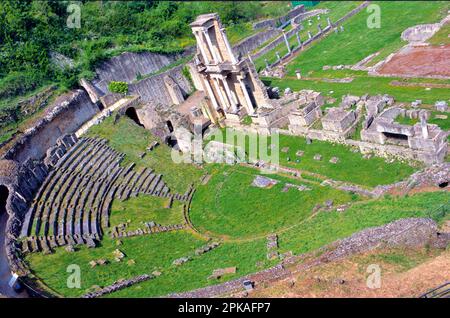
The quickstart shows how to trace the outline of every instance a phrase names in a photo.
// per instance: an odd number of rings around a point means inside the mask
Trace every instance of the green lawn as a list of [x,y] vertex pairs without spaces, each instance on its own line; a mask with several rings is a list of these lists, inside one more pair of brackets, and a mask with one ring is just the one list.
[[449,44],[450,42],[450,36],[449,38],[450,30],[450,23],[446,23],[436,34],[434,34],[432,38],[428,40],[429,43],[433,45],[442,45]]
[[[362,2],[358,1],[325,1],[327,2],[322,2],[313,8],[316,9],[328,9],[331,11],[327,14],[322,14],[320,20],[317,20],[317,17],[311,17],[312,25],[309,25],[308,21],[301,21],[304,28],[300,33],[300,37],[303,43],[308,37],[308,32],[309,30],[313,36],[318,32],[317,24],[321,25],[322,29],[327,26],[327,16],[334,22],[356,7]],[[276,53],[278,51],[281,57],[288,53],[288,50],[284,41],[265,54],[255,60],[255,66],[258,71],[265,67],[265,58],[271,64],[277,60]],[[291,49],[298,46],[298,42],[295,35],[288,39],[289,44]]]
[[147,195],[139,194],[138,197],[128,199],[127,201],[114,200],[111,210],[110,224],[113,226],[131,221],[126,228],[129,230],[134,230],[138,228],[144,229],[144,222],[148,222],[153,221],[161,225],[180,224],[184,223],[183,212],[183,205],[178,201],[173,202],[172,208],[167,208],[166,205],[169,199],[165,198],[154,197]]
[[[79,296],[87,291],[93,285],[105,286],[121,278],[127,278],[156,270],[163,272],[161,276],[153,280],[141,283],[109,295],[108,297],[148,297],[189,290],[221,282],[269,267],[275,263],[266,260],[266,238],[240,242],[225,242],[212,251],[197,257],[179,267],[171,265],[174,259],[192,254],[195,249],[205,244],[206,241],[185,231],[122,239],[122,245],[116,246],[116,241],[105,237],[100,248],[92,249],[82,248],[74,253],[68,253],[61,249],[52,255],[32,254],[26,258],[36,276],[43,280],[49,287],[66,296]],[[301,253],[312,251],[335,240],[348,236],[355,232],[371,226],[378,226],[404,217],[427,217],[429,212],[434,210],[450,199],[449,192],[442,191],[433,193],[424,193],[402,198],[387,198],[357,203],[344,212],[321,212],[302,223],[297,220],[298,225],[287,231],[279,233],[279,252],[290,251]],[[69,264],[78,264],[81,269],[81,289],[68,289],[66,283],[68,276],[66,269]],[[213,269],[222,268],[236,265],[237,273],[215,281],[207,280]],[[115,262],[111,254],[118,247],[126,256],[122,262]],[[104,258],[111,262],[107,265],[90,268],[89,261]],[[274,209],[271,219],[283,221]],[[253,226],[257,228],[259,219],[254,219]],[[135,260],[135,265],[128,265],[127,260]],[[442,220],[438,215],[435,220]]]
[[[200,231],[235,239],[257,237],[294,225],[311,216],[312,209],[316,204],[323,203],[328,200],[332,200],[337,205],[347,202],[358,197],[345,192],[326,187],[272,174],[262,176],[277,180],[277,184],[269,188],[261,188],[251,185],[256,175],[261,175],[257,169],[234,166],[213,170],[213,175],[208,184],[198,187],[192,203],[190,213],[192,221]],[[304,185],[312,190],[306,191],[300,191],[296,188],[290,188],[287,192],[282,191],[286,184]]]
[[416,86],[397,86],[391,85],[391,82],[398,79],[393,78],[361,76],[356,73],[354,79],[351,83],[335,83],[323,81],[321,79],[311,80],[299,80],[293,77],[287,77],[282,79],[270,78],[263,78],[263,82],[268,86],[279,87],[282,92],[287,86],[296,91],[306,89],[310,89],[321,92],[326,96],[332,97],[340,100],[343,95],[351,94],[361,96],[367,93],[370,95],[383,94],[388,94],[393,96],[396,101],[409,103],[417,99],[421,99],[424,104],[433,104],[437,101],[442,100],[450,100],[450,90],[447,88],[433,88],[427,91],[424,87]]
[[344,23],[345,31],[335,34],[334,32],[325,38],[309,47],[306,51],[297,56],[287,67],[287,71],[289,75],[294,76],[296,69],[301,69],[303,74],[308,74],[311,76],[317,76],[317,72],[321,71],[324,65],[354,64],[371,54],[381,50],[381,56],[386,56],[401,45],[401,40],[400,35],[407,28],[418,24],[429,23],[433,23],[439,21],[447,14],[450,4],[444,1],[404,1],[400,2],[392,1],[380,1],[372,3],[379,4],[381,11],[381,28],[368,28],[367,23],[368,13],[364,10],[352,17]]
[[[434,213],[436,209],[446,204],[447,218],[448,218],[450,199],[450,193],[443,190],[442,192],[422,193],[411,196],[396,198],[387,198],[365,202],[357,203],[343,213],[336,212],[326,213],[327,212],[320,213],[312,219],[307,221],[296,228],[280,235],[280,248],[283,250],[291,250],[295,253],[302,253],[316,249],[334,240],[346,237],[356,232],[368,227],[379,226],[393,221],[398,219],[412,217],[428,217],[430,212]],[[435,217],[438,221],[443,218]]]
[[[321,175],[332,179],[354,183],[362,186],[373,187],[380,185],[388,184],[405,179],[417,169],[407,164],[396,161],[391,163],[386,163],[383,158],[375,157],[368,159],[364,159],[360,152],[354,152],[348,147],[344,145],[315,140],[308,146],[304,137],[296,136],[280,135],[279,140],[279,146],[280,150],[285,147],[289,148],[288,153],[279,152],[280,165],[307,171]],[[246,136],[246,153],[249,154],[249,138],[257,138],[250,134]],[[334,165],[328,161],[335,156],[339,158],[340,162]],[[224,141],[231,144],[238,144],[234,141],[225,135]],[[312,159],[316,153],[322,155],[322,161]],[[304,151],[304,155],[300,157],[295,156],[298,150]],[[234,131],[234,134],[243,138],[244,134],[238,131]],[[267,146],[272,143],[270,136],[267,141]],[[269,156],[272,154],[268,151]]]

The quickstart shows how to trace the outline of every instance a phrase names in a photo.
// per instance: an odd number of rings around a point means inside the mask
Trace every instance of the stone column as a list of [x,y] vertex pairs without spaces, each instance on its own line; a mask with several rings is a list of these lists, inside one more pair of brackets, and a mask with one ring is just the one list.
[[312,37],[311,33],[312,32],[308,31],[308,38],[311,39]]
[[297,69],[295,72],[297,79],[301,79],[301,71]]
[[278,51],[276,51],[276,55],[279,62],[281,59],[280,55]]
[[202,31],[205,37],[211,52],[214,58],[214,60],[216,64],[220,62],[221,61],[220,58],[215,50],[215,48],[212,43],[211,38],[210,40],[209,34],[207,30],[204,30]]
[[327,22],[329,27],[330,26],[331,28],[332,24],[331,21],[329,17],[327,17]]
[[209,64],[210,62],[207,55],[205,50],[203,46],[204,41],[201,38],[201,34],[199,34],[195,32],[193,32],[197,42],[198,47],[199,47],[206,64]]
[[216,110],[219,109],[219,106],[216,99],[210,84],[208,78],[204,78],[204,82],[209,96],[213,105]]
[[222,109],[227,110],[228,110],[229,106],[224,97],[221,90],[219,85],[218,80],[217,78],[213,78],[213,80],[214,86],[219,96],[219,98],[222,104]]
[[291,53],[291,51],[289,43],[285,32],[283,30],[283,37],[289,53]]
[[230,101],[232,109],[233,112],[237,112],[237,106],[238,102],[235,99],[231,91],[226,78],[224,77],[221,78],[221,79],[227,95],[229,101]]
[[320,23],[317,25],[319,35],[321,32],[322,34],[322,29]]
[[253,60],[250,53],[248,53],[248,57],[250,62],[253,64],[254,64]]
[[220,30],[228,52],[229,53],[232,64],[237,64],[237,61],[232,51],[231,45],[230,44],[226,35],[226,32],[224,28],[221,28]]
[[296,37],[300,48],[302,45],[302,43],[300,37],[299,32],[296,32]]
[[248,114],[250,115],[254,114],[254,108],[252,104],[251,100],[244,82],[243,79],[243,78],[238,77],[238,80],[240,84],[242,90],[246,100]]
[[267,71],[270,67],[269,63],[266,57],[264,60],[266,65],[266,66]]
[[429,138],[429,134],[428,127],[425,115],[422,113],[420,113],[420,122],[422,133],[422,135],[423,139],[427,139]]

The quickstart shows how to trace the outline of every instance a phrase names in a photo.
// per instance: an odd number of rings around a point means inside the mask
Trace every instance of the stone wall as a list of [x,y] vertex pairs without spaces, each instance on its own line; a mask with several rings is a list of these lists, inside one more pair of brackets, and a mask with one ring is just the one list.
[[7,152],[3,155],[3,159],[15,160],[19,163],[23,163],[28,159],[41,159],[46,155],[47,149],[55,145],[58,138],[64,134],[73,133],[87,121],[93,117],[99,110],[97,106],[92,103],[87,93],[82,90],[74,90],[58,98],[47,110],[44,116],[31,128],[27,130]]
[[286,15],[276,18],[272,19],[268,19],[257,22],[253,24],[253,28],[256,29],[270,27],[275,28],[282,24],[283,24],[294,18],[305,11],[305,9],[303,5],[299,5],[289,11]]
[[281,34],[281,30],[272,28],[269,28],[268,30],[260,32],[245,39],[241,41],[233,47],[233,53],[238,57],[245,57],[248,53],[253,51],[261,45],[270,39],[276,36]]
[[92,84],[104,94],[108,93],[108,83],[111,81],[121,81],[131,83],[135,81],[140,73],[142,76],[154,73],[171,64],[177,60],[193,53],[194,47],[193,47],[180,54],[163,54],[147,52],[137,53],[126,52],[112,58],[100,64],[96,69],[96,77],[92,80]]
[[179,65],[167,71],[144,79],[129,85],[129,94],[141,96],[141,101],[155,105],[157,104],[172,105],[173,102],[169,92],[165,84],[164,79],[166,76],[170,76],[180,88],[182,93],[185,97],[192,92],[193,88],[189,80],[185,78],[182,72],[184,65]]

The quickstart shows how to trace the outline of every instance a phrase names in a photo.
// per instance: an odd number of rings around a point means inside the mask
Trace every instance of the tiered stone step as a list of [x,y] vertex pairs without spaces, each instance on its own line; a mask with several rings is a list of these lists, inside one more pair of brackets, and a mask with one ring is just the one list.
[[125,155],[119,153],[108,146],[106,140],[93,138],[82,138],[55,163],[43,183],[26,215],[21,234],[23,251],[28,252],[44,251],[49,252],[58,246],[84,244],[94,248],[97,242],[103,235],[103,229],[109,226],[109,216],[113,199],[125,200],[143,194],[170,198],[171,202],[175,199],[185,200],[188,195],[171,194],[169,188],[162,179],[162,175],[149,168],[135,170],[135,163],[130,164],[126,168],[120,165]]

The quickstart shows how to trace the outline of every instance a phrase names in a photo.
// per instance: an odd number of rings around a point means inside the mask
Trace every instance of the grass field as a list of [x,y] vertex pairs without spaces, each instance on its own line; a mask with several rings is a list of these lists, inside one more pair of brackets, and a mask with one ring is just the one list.
[[[258,170],[236,166],[225,167],[212,170],[212,176],[207,185],[199,186],[191,206],[191,220],[199,230],[221,237],[239,239],[263,236],[280,229],[289,227],[311,216],[311,212],[316,204],[331,200],[338,205],[358,198],[345,192],[307,182],[300,182],[295,179],[273,175],[262,175],[279,182],[270,188],[260,188],[252,185],[254,178],[259,175]],[[285,192],[282,190],[286,184],[304,185],[312,190],[306,191],[300,191],[295,188],[291,188]]]
[[395,86],[390,83],[397,78],[374,77],[364,76],[355,76],[353,81],[349,83],[335,83],[323,81],[321,79],[309,80],[299,80],[293,77],[287,77],[282,79],[270,78],[263,78],[263,82],[267,85],[275,87],[279,87],[282,92],[287,86],[296,91],[306,89],[311,89],[317,91],[322,92],[324,96],[332,97],[340,100],[342,96],[349,94],[361,96],[367,93],[371,95],[382,94],[388,94],[394,97],[396,101],[409,103],[417,99],[421,99],[424,104],[434,104],[437,100],[450,100],[450,90],[447,88],[433,88],[427,91],[424,87],[416,86]]
[[180,224],[184,223],[183,212],[183,207],[181,203],[174,200],[172,208],[166,208],[166,206],[168,199],[164,198],[155,197],[140,194],[138,197],[128,199],[127,201],[123,201],[115,200],[112,204],[110,222],[111,226],[128,223],[127,230],[134,230],[138,228],[144,228],[143,222],[153,221],[161,225]]
[[[321,25],[322,29],[326,27],[327,23],[327,16],[333,22],[344,16],[348,12],[357,7],[362,1],[326,1],[318,4],[314,9],[329,9],[330,13],[320,15],[320,20],[315,17],[311,17],[312,23],[310,26],[308,21],[302,21],[303,29],[299,32],[300,37],[303,42],[308,38],[308,30],[313,35],[318,32],[318,25]],[[280,56],[283,56],[289,52],[284,41],[283,42],[262,56],[255,60],[255,66],[258,71],[265,67],[265,59],[267,59],[270,65],[277,60],[276,52],[279,52]],[[288,39],[289,44],[291,49],[298,46],[298,42],[295,35]]]
[[[122,245],[117,246],[116,241],[105,237],[101,246],[95,249],[81,248],[74,253],[68,253],[59,248],[53,255],[31,254],[26,259],[36,276],[43,280],[49,287],[66,296],[78,296],[84,293],[94,285],[103,286],[121,278],[127,278],[157,270],[161,272],[161,276],[109,295],[109,297],[148,297],[189,290],[217,283],[263,269],[275,264],[266,260],[266,239],[262,238],[246,241],[224,241],[218,248],[201,256],[195,257],[190,261],[178,267],[171,265],[174,259],[192,254],[194,250],[206,243],[204,239],[187,231],[182,231],[122,239]],[[428,216],[428,212],[432,211],[450,199],[449,192],[425,193],[403,198],[389,198],[373,201],[357,203],[343,213],[335,212],[320,212],[313,217],[302,222],[297,220],[297,226],[279,234],[279,252],[291,251],[295,253],[309,252],[335,240],[341,238],[368,227],[381,225],[400,218]],[[68,276],[66,269],[69,264],[78,264],[81,269],[81,289],[68,289],[66,283]],[[221,268],[235,265],[238,269],[236,274],[224,277],[216,281],[207,280],[213,269]],[[114,262],[112,253],[118,247],[126,256],[122,262]],[[102,258],[110,261],[107,265],[90,268],[89,261]],[[278,216],[275,209],[271,218],[282,222],[283,218]],[[250,226],[259,228],[256,218]],[[126,263],[131,259],[136,261],[133,266]]]
[[442,45],[449,44],[450,42],[450,36],[449,38],[450,30],[450,23],[446,23],[436,34],[434,34],[432,38],[428,40],[429,43],[433,45]]
[[[336,180],[349,182],[364,186],[371,187],[379,185],[388,184],[399,181],[413,173],[417,169],[407,164],[396,161],[391,163],[386,163],[384,159],[378,157],[374,157],[370,159],[364,159],[361,153],[352,151],[348,146],[315,140],[307,146],[305,138],[297,136],[279,135],[279,148],[289,147],[288,152],[279,151],[279,157],[280,165],[306,171],[315,173],[324,176],[324,178],[331,178]],[[246,136],[242,133],[238,131],[234,131],[235,136],[246,137],[246,151],[249,155],[249,138],[256,138],[256,136],[250,134]],[[224,141],[231,144],[237,144],[237,137],[233,141],[231,137],[224,134]],[[335,156],[339,158],[340,162],[335,165],[328,161]],[[317,161],[312,158],[317,154],[322,155],[322,161]],[[298,150],[304,151],[304,155],[300,157],[295,156]],[[272,143],[270,136],[267,141],[267,146]],[[269,157],[272,153],[268,151]]]
[[448,2],[442,1],[402,1],[401,3],[393,1],[379,1],[374,3],[380,6],[381,18],[381,28],[367,28],[367,21],[369,14],[364,10],[352,17],[344,23],[345,31],[337,34],[333,33],[310,47],[288,64],[287,71],[289,75],[294,76],[296,69],[301,69],[302,73],[311,76],[318,76],[324,65],[350,65],[358,62],[373,53],[380,51],[380,58],[391,53],[401,45],[401,33],[407,28],[418,24],[438,22],[446,15],[450,6]]

